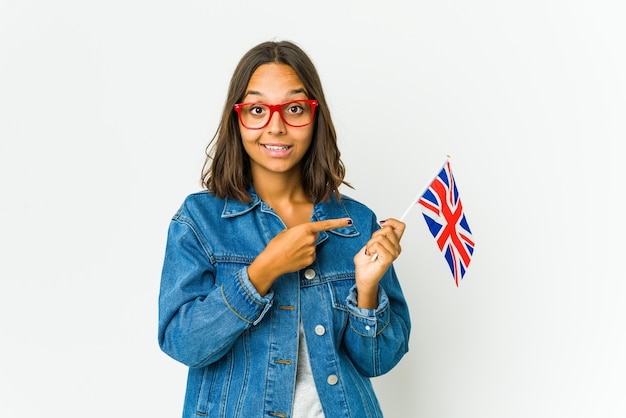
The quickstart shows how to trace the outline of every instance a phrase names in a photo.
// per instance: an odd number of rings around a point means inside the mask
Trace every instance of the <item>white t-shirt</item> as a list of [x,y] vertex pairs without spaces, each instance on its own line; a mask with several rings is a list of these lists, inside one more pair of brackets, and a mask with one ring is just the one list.
[[303,328],[302,321],[300,321],[299,338],[299,343],[296,380],[292,418],[324,418],[324,414],[314,381],[310,364],[307,346]]

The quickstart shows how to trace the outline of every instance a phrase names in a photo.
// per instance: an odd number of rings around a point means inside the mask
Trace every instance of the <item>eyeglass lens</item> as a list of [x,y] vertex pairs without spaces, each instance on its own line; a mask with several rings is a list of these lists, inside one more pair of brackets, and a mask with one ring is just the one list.
[[[287,124],[294,127],[304,126],[312,122],[313,116],[312,106],[309,102],[292,101],[281,105],[280,111],[283,121]],[[240,113],[242,123],[249,128],[260,128],[265,126],[268,122],[272,113],[272,108],[268,105],[260,103],[242,105]]]

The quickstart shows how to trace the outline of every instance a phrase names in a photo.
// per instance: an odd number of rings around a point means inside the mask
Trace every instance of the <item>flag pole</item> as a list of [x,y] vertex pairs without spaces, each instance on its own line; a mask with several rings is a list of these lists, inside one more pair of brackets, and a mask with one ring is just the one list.
[[450,155],[446,155],[446,158],[441,166],[437,170],[434,175],[430,178],[427,184],[421,191],[412,201],[405,211],[399,219],[401,223],[413,207],[427,191],[431,184],[433,179],[437,176],[443,167],[447,164],[450,159]]
[[[421,198],[430,186],[434,178],[438,175],[441,170],[448,162],[450,158],[450,155],[446,155],[446,159],[444,161],[435,173],[429,180],[427,184],[422,190],[412,201],[405,211],[399,219],[401,223],[413,207]],[[378,253],[374,253],[371,258],[371,262],[376,261],[378,257]]]

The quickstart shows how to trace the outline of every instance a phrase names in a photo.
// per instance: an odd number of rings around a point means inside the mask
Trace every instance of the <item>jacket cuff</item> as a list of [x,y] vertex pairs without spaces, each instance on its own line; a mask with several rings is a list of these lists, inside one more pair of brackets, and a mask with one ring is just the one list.
[[222,294],[225,302],[233,313],[241,319],[253,325],[258,324],[272,305],[274,293],[271,289],[264,297],[260,295],[254,286],[250,281],[248,275],[247,268],[241,268],[236,276],[224,281],[222,285]]
[[351,314],[349,317],[351,328],[360,335],[374,337],[381,333],[388,324],[390,320],[389,309],[389,300],[383,288],[379,286],[378,291],[378,305],[376,309],[371,309],[359,308],[357,305],[357,288],[355,284],[350,290],[346,299],[346,303]]

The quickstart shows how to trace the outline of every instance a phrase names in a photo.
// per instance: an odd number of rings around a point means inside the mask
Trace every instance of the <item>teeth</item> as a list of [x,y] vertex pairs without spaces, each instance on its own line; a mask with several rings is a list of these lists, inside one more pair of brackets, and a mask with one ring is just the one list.
[[288,146],[278,146],[264,145],[264,147],[270,150],[277,151],[287,150],[290,147]]

